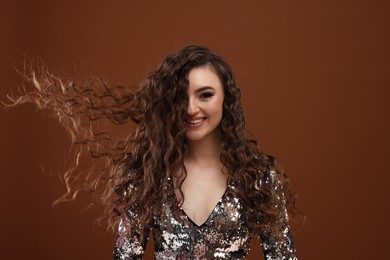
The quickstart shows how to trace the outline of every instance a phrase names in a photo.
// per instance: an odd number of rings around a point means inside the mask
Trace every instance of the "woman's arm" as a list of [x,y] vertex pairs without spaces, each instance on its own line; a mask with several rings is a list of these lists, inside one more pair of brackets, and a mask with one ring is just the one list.
[[297,260],[296,253],[294,243],[291,236],[290,228],[288,224],[288,220],[287,216],[280,221],[280,229],[282,233],[281,237],[275,236],[270,228],[265,228],[259,235],[259,239],[261,242],[261,247],[263,248],[264,258],[266,260]]
[[[114,260],[124,260],[143,259],[148,238],[149,234],[149,228],[141,231],[138,229],[139,225],[136,214],[133,222],[130,221],[128,215],[124,213],[121,218],[118,229],[117,237],[114,252]],[[141,242],[141,232],[143,232],[143,239]]]
[[264,258],[266,260],[297,260],[295,247],[292,238],[289,224],[289,220],[288,213],[286,207],[286,202],[283,189],[282,184],[275,169],[272,169],[268,172],[268,176],[265,176],[265,182],[271,185],[273,191],[278,199],[279,203],[275,205],[279,210],[280,213],[277,222],[277,230],[280,235],[278,236],[276,235],[270,226],[265,226],[262,230],[258,235],[261,242],[261,247],[263,248]]

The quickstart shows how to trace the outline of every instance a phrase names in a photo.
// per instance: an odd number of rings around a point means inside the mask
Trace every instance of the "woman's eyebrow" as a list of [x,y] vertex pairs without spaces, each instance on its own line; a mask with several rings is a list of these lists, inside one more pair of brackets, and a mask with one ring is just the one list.
[[206,90],[210,89],[215,90],[213,87],[209,86],[205,86],[203,87],[202,87],[196,90],[195,93],[198,93],[203,91]]

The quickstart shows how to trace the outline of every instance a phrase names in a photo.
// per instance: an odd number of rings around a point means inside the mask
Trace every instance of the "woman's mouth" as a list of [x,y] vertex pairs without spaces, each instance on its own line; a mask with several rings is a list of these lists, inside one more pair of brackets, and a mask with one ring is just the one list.
[[187,119],[185,119],[185,121],[188,127],[193,128],[200,127],[205,122],[206,118],[207,117],[202,117],[204,118]]

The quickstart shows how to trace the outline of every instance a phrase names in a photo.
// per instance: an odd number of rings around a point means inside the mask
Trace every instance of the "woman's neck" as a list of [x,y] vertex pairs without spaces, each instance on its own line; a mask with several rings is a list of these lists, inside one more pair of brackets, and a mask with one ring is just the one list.
[[188,162],[197,164],[200,166],[210,166],[220,164],[221,142],[218,134],[210,135],[200,140],[192,141],[194,140],[189,140],[189,151],[185,159]]

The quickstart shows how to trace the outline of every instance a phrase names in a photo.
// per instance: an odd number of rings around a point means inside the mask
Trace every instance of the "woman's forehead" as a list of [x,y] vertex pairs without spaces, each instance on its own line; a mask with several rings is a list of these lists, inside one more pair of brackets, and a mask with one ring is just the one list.
[[193,68],[188,75],[189,87],[189,91],[195,91],[201,88],[210,87],[216,90],[221,89],[222,87],[222,83],[218,75],[215,70],[212,66],[206,66],[208,65],[205,66]]

